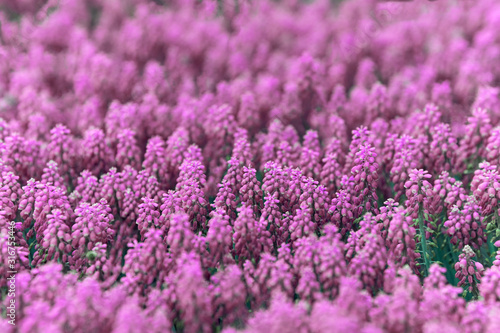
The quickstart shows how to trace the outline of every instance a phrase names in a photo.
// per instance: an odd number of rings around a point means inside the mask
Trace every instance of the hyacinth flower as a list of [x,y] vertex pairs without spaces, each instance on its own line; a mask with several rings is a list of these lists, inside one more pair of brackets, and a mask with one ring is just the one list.
[[489,215],[495,212],[497,205],[497,200],[498,200],[496,192],[500,189],[499,180],[499,175],[496,166],[492,165],[487,162],[484,162],[479,165],[479,169],[474,172],[474,178],[472,179],[471,186],[474,196],[483,209],[481,213],[485,216]]
[[161,231],[152,229],[145,235],[145,241],[140,243],[135,240],[128,244],[129,250],[124,258],[125,262],[123,269],[124,279],[123,283],[128,293],[136,293],[139,295],[144,295],[148,292],[152,284],[162,285],[164,279],[168,273],[171,266],[170,262],[172,260],[167,252],[166,247],[163,240]]
[[327,221],[328,199],[328,193],[325,188],[316,181],[310,178],[302,177],[301,182],[301,194],[299,198],[299,203],[306,201],[309,206],[313,209],[314,220],[322,227]]
[[[3,258],[7,258],[0,266],[0,276],[2,277],[2,281],[0,285],[1,288],[7,288],[9,280],[8,279],[10,272],[20,272],[24,269],[30,267],[29,256],[29,252],[27,248],[22,246],[13,247],[12,245],[15,244],[15,240],[18,235],[13,236],[9,231],[8,226],[4,227],[0,231],[0,250]],[[11,226],[15,228],[15,223]],[[56,249],[52,251],[56,251]]]
[[341,157],[342,152],[340,148],[340,140],[332,140],[330,143],[326,153],[322,161],[323,163],[320,175],[320,183],[326,188],[330,195],[333,195],[340,187],[340,181],[342,174],[342,168],[340,163]]
[[[191,144],[187,149],[185,153],[184,159],[182,162],[186,161],[187,162],[191,161],[196,163],[196,168],[189,170],[196,171],[195,175],[200,182],[204,187],[206,184],[206,176],[204,172],[205,171],[205,167],[203,163],[203,158],[201,148],[195,144]],[[185,174],[190,172],[184,168],[183,171]],[[182,170],[179,166],[179,172]]]
[[[424,105],[422,112],[416,112],[412,114],[412,120],[417,122],[417,126],[413,126],[408,129],[410,135],[417,138],[421,138],[425,141],[429,140],[422,137],[427,136],[432,136],[431,133],[435,127],[439,124],[439,120],[441,117],[441,113],[436,105],[428,103]],[[429,70],[432,71],[432,69]]]
[[321,149],[319,144],[318,133],[315,131],[308,131],[304,136],[304,140],[300,156],[299,165],[305,176],[312,178],[317,178],[320,173],[320,169]]
[[[333,225],[327,225],[324,229],[325,234],[318,239],[314,237],[304,238],[300,239],[297,245],[294,258],[295,274],[300,277],[304,268],[315,272],[315,283],[323,295],[323,297],[327,297],[333,299],[337,296],[341,277],[347,272],[347,265],[344,256],[344,245],[340,239],[340,235],[337,228]],[[309,279],[306,275],[301,283],[305,283]],[[317,300],[315,296],[308,294],[313,297],[311,300]]]
[[[500,266],[500,250],[497,250],[495,256],[495,260],[491,263],[495,266]],[[500,248],[500,241],[496,241],[494,244],[495,247]]]
[[82,203],[75,210],[76,220],[72,227],[71,239],[74,250],[70,262],[73,268],[77,270],[85,270],[87,255],[89,251],[93,250],[97,243],[106,244],[110,242],[113,238],[114,232],[111,228],[111,222],[113,218],[111,211],[105,200],[101,199],[101,202],[91,205],[87,203]]
[[218,185],[219,189],[216,197],[214,201],[213,207],[217,210],[222,210],[227,215],[234,221],[236,219],[236,215],[237,203],[236,196],[233,192],[228,181]]
[[381,167],[384,163],[384,159],[387,163],[387,160],[385,160],[386,156],[384,156],[385,141],[392,136],[388,134],[390,127],[390,123],[385,120],[381,118],[376,119],[371,126],[371,141],[377,155],[377,162]]
[[160,226],[160,220],[159,222],[160,213],[158,209],[158,204],[152,199],[148,197],[142,197],[142,203],[139,205],[139,209],[136,223],[137,223],[139,231],[143,241],[147,231],[148,231],[152,228],[157,228],[166,233],[165,224]]
[[207,207],[207,201],[203,190],[206,180],[204,173],[204,166],[199,161],[186,158],[180,168],[180,171],[176,186],[176,190],[169,192],[170,201],[164,201],[160,208],[162,212],[162,217],[160,218],[164,223],[170,213],[180,209],[189,215],[193,230],[197,230],[204,229],[205,227],[208,212]]
[[[269,310],[262,310],[257,312],[248,322],[248,331],[255,332],[266,330],[270,332],[280,332],[288,330],[292,327],[299,332],[307,332],[307,327],[306,310],[304,307],[296,306],[284,296],[279,294],[277,294],[272,298]],[[275,318],[280,318],[280,320],[276,322]]]
[[372,321],[387,332],[393,332],[410,331],[419,326],[418,319],[418,313],[419,301],[421,290],[420,282],[416,276],[411,274],[411,271],[407,268],[402,268],[398,270],[398,275],[392,282],[393,286],[390,294],[380,294],[374,300],[374,305],[370,312],[370,317]]
[[456,179],[451,177],[449,173],[444,170],[434,182],[433,192],[442,200],[441,205],[435,206],[434,208],[433,214],[439,214],[443,209],[442,205],[448,212],[455,206],[461,208],[466,200],[466,192],[461,181],[457,181]]
[[233,244],[232,235],[233,235],[233,231],[231,227],[229,216],[219,209],[212,212],[209,222],[209,228],[205,240],[207,244],[209,254],[207,259],[209,267],[225,266],[227,259],[227,255],[232,248]]
[[491,118],[491,124],[497,124],[500,119],[499,119],[497,115],[498,107],[498,92],[499,92],[498,88],[490,86],[481,86],[478,90],[476,98],[472,105],[472,109],[480,108],[487,111]]
[[465,170],[470,172],[476,168],[480,158],[486,157],[486,149],[492,126],[491,123],[490,118],[485,110],[480,108],[475,108],[472,113],[472,116],[468,118],[468,123],[466,127],[466,131],[465,136],[461,143],[457,152],[458,166],[459,170]]
[[395,200],[399,202],[399,200],[405,191],[405,183],[408,181],[411,170],[418,166],[418,155],[415,147],[418,143],[417,140],[407,136],[403,136],[395,142],[396,152],[394,155],[394,160],[393,165],[390,171],[391,180],[394,184]]
[[471,183],[471,190],[481,209],[482,207],[481,214],[485,219],[486,229],[488,236],[488,245],[490,252],[495,252],[492,243],[500,236],[499,223],[498,204],[499,188],[500,190],[499,175],[495,166],[491,165],[487,162],[484,162],[479,165],[479,169],[474,172],[474,176]]
[[20,177],[17,176],[5,166],[2,166],[2,171],[0,175],[0,201],[2,205],[2,210],[0,213],[0,229],[4,229],[16,218],[17,212],[20,202],[20,200],[24,193],[20,183],[18,181]]
[[464,332],[477,332],[482,331],[487,329],[488,321],[488,307],[484,303],[480,302],[469,302],[466,306],[466,310],[461,322],[461,324],[464,328]]
[[1,127],[0,134],[0,140],[4,141],[6,137],[10,136],[11,132],[9,124],[9,122],[2,118],[0,118],[0,129]]
[[241,161],[233,157],[227,162],[228,167],[227,171],[223,178],[221,182],[223,184],[227,183],[232,192],[234,196],[237,196],[240,191],[242,184],[241,184],[243,176],[243,169],[244,165]]
[[[126,248],[127,243],[131,241],[131,231],[135,230],[136,220],[136,206],[137,200],[134,192],[132,188],[136,182],[137,172],[129,166],[126,166],[122,172],[118,173],[115,168],[110,168],[106,174],[101,175],[99,182],[99,188],[96,197],[106,201],[110,207],[113,218],[110,222],[110,226],[114,232],[114,240],[116,245],[108,248],[110,255],[110,260],[114,262],[121,260],[121,255]],[[116,267],[115,271],[119,271]]]
[[380,230],[380,234],[386,243],[388,245],[388,231],[392,220],[397,211],[399,211],[398,204],[391,198],[384,202],[384,206],[381,207],[379,214],[374,217],[380,225],[378,226],[378,230]]
[[416,239],[417,232],[414,226],[413,219],[409,216],[406,215],[406,210],[399,208],[397,208],[394,213],[388,227],[386,243],[388,247],[389,258],[399,267],[406,265],[409,265],[414,272],[418,274],[419,270],[417,265],[419,257],[421,259],[421,254],[417,252],[415,239]]
[[59,209],[61,212],[61,218],[65,220],[64,224],[68,224],[67,218],[68,219],[72,218],[73,214],[69,201],[63,190],[48,184],[43,184],[36,182],[31,182],[24,189],[25,192],[21,198],[19,206],[19,210],[21,210],[21,215],[24,219],[23,228],[29,228],[33,223],[33,228],[28,231],[25,238],[30,239],[36,232],[36,238],[38,242],[43,238],[48,227],[48,216],[55,210]]
[[37,183],[34,179],[30,179],[27,183],[22,189],[23,192],[20,198],[18,208],[19,214],[23,220],[22,227],[23,230],[29,229],[32,225],[34,221],[33,220],[34,206],[36,189]]
[[94,246],[86,255],[87,262],[88,268],[84,266],[86,269],[85,274],[87,274],[94,277],[98,280],[104,280],[108,279],[108,281],[114,282],[113,278],[109,278],[110,275],[113,276],[113,272],[116,276],[116,272],[112,271],[117,269],[113,267],[110,261],[108,261],[107,254],[107,244],[103,244],[98,242]]
[[375,160],[377,156],[374,148],[368,145],[361,145],[358,149],[354,162],[354,166],[351,170],[351,177],[354,183],[354,187],[352,192],[353,196],[353,201],[357,208],[357,212],[356,216],[361,216],[363,211],[368,212],[378,213],[377,202],[378,198],[376,192],[378,180],[378,169],[379,167]]
[[500,137],[500,128],[498,127],[494,127],[496,128],[492,129],[491,134],[488,140],[485,151],[486,157],[485,155],[485,160],[493,165],[499,165],[500,163],[499,157],[500,157],[498,152],[500,141],[499,143]]
[[89,170],[93,175],[97,176],[101,173],[106,171],[112,165],[112,152],[106,140],[105,135],[101,129],[95,128],[90,128],[84,133],[84,137],[82,143],[82,162],[83,168]]
[[129,165],[135,169],[138,169],[141,164],[141,157],[140,150],[137,144],[136,135],[134,131],[129,129],[124,129],[119,132],[115,158],[117,167],[122,170],[125,166]]
[[171,215],[170,218],[170,228],[168,233],[164,240],[169,247],[169,251],[174,259],[175,258],[179,257],[184,251],[188,252],[193,251],[196,247],[196,242],[195,235],[191,229],[189,221],[189,217],[184,213],[179,212]]
[[333,299],[338,295],[338,287],[340,284],[340,277],[344,275],[347,269],[343,254],[343,246],[336,234],[336,230],[332,225],[327,232],[332,234],[324,236],[320,238],[320,246],[317,250],[316,254],[314,257],[314,264],[316,268],[316,272],[318,273],[318,280],[320,287],[320,289],[324,296]]
[[[251,307],[256,309],[264,305],[268,305],[273,294],[281,293],[292,300],[296,285],[296,279],[291,266],[290,258],[277,257],[277,259],[268,254],[263,254],[256,268],[248,259],[243,266],[243,275]],[[282,253],[290,249],[284,247]]]
[[[15,296],[15,301],[20,307],[20,317],[28,319],[22,322],[22,330],[28,331],[39,326],[43,327],[46,325],[40,320],[42,312],[47,316],[47,309],[53,310],[50,317],[54,320],[64,320],[65,316],[59,316],[61,307],[55,309],[55,305],[61,297],[61,292],[57,290],[62,287],[64,291],[76,285],[77,277],[75,274],[63,274],[63,268],[62,264],[50,263],[41,267],[32,272],[22,272],[17,277],[17,283],[24,288],[31,288],[29,293],[21,295],[18,292]],[[32,316],[24,315],[31,310]],[[53,326],[49,324],[49,328],[58,326],[57,324]]]
[[[5,0],[0,7],[0,204],[0,250],[6,260],[0,263],[1,332],[98,332],[240,332],[500,332],[498,192],[499,81],[497,29],[499,4],[492,0],[480,0],[472,6],[462,2],[409,2],[400,4],[355,0],[337,6],[327,1],[215,1],[124,2],[93,0],[90,6],[82,1],[46,2]],[[16,326],[9,323],[10,300],[16,300]],[[10,293],[9,270],[16,269],[15,296]]]
[[475,296],[479,295],[478,285],[482,279],[482,275],[484,270],[484,266],[479,262],[475,261],[472,258],[476,256],[473,250],[467,244],[464,248],[462,253],[459,257],[459,261],[455,265],[456,274],[455,277],[459,279],[458,286],[466,286],[468,291]]
[[425,278],[424,287],[426,290],[431,289],[439,289],[444,287],[447,283],[446,279],[444,275],[446,272],[446,268],[442,267],[438,264],[435,263],[430,266],[429,271],[429,275]]
[[[123,178],[131,178],[137,176],[137,172],[129,166],[126,166],[120,174],[115,167],[110,168],[105,174],[102,174],[99,180],[99,191],[96,195],[96,197],[106,200],[111,209],[113,215],[119,215],[120,207],[121,200],[122,196],[121,192],[125,190],[125,188],[129,186],[128,184],[126,185]],[[130,184],[131,187],[134,184]]]
[[363,284],[359,279],[349,276],[345,276],[340,279],[339,294],[333,303],[333,305],[338,306],[342,311],[344,313],[355,318],[357,321],[364,322],[368,319],[372,301],[371,297],[366,290],[363,289]]
[[217,318],[222,318],[224,324],[234,324],[237,320],[241,321],[244,320],[247,315],[246,300],[247,294],[243,278],[243,273],[237,265],[231,265],[211,277],[211,282],[215,288],[212,292],[212,300],[211,302],[214,308],[214,316]]
[[42,234],[39,238],[43,237],[35,247],[35,252],[31,261],[31,265],[35,267],[40,264],[51,261],[66,263],[71,260],[70,257],[72,249],[70,228],[67,223],[68,216],[64,214],[61,210],[56,209],[51,211],[46,217],[45,228],[43,231],[39,229],[37,235]]
[[296,292],[301,301],[307,304],[313,304],[317,301],[321,300],[322,296],[320,286],[313,271],[307,267],[302,270],[297,287]]
[[317,223],[313,220],[313,216],[312,209],[308,206],[306,202],[302,202],[300,208],[296,212],[291,223],[290,224],[289,229],[291,233],[290,236],[292,242],[296,241],[301,238],[306,236],[315,234],[318,229]]
[[266,197],[263,209],[262,208],[260,219],[261,223],[265,223],[268,227],[275,249],[280,247],[280,245],[289,241],[290,233],[289,228],[290,216],[289,214],[285,216],[281,210],[281,208],[275,194]]
[[389,132],[384,135],[385,137],[384,144],[378,156],[378,162],[383,168],[382,170],[385,178],[389,174],[393,166],[395,154],[397,153],[396,144],[399,140],[398,139],[399,135]]
[[268,127],[268,133],[261,133],[257,134],[256,138],[256,142],[261,145],[259,160],[260,164],[263,165],[276,159],[277,155],[277,150],[280,143],[284,140],[283,135],[284,127],[280,120],[276,119],[272,120]]
[[296,166],[298,162],[297,161],[299,158],[299,150],[298,145],[291,146],[287,141],[282,141],[279,145],[279,146],[278,150],[276,154],[277,156],[276,161],[281,165],[285,167],[291,167]]
[[370,92],[367,103],[367,112],[368,118],[364,121],[367,123],[373,123],[374,120],[380,117],[385,117],[389,116],[390,111],[390,102],[389,97],[387,91],[387,87],[377,82],[371,87]]
[[193,253],[185,252],[177,260],[177,269],[171,271],[164,282],[167,286],[166,292],[171,303],[172,310],[178,313],[178,317],[182,322],[186,331],[206,331],[210,328],[211,318],[214,310],[208,283],[204,278],[200,263],[199,257]]
[[[306,177],[302,175],[300,169],[295,169],[288,167],[282,167],[275,163],[269,163],[265,165],[265,172],[262,184],[262,189],[265,195],[277,194],[277,197],[283,207],[283,212],[288,212],[293,215],[300,206],[302,201],[307,200],[307,204],[313,211],[322,209],[323,202],[319,203],[314,202],[313,196],[313,192],[318,191],[317,195],[324,200],[325,191],[318,186],[318,182]],[[324,218],[324,212],[317,216],[320,219]]]
[[[146,197],[151,198],[156,201],[159,201],[159,199],[162,195],[160,188],[160,184],[158,180],[155,176],[150,174],[147,170],[143,169],[142,171],[138,172],[134,183],[132,187],[135,197],[136,201],[139,201],[141,198]],[[137,214],[137,207],[136,212]]]
[[168,169],[166,168],[165,147],[165,142],[161,138],[157,136],[150,139],[147,145],[143,163],[142,164],[143,169],[147,171],[149,175],[154,176],[158,181],[162,185],[160,186],[163,190],[169,182],[169,178]]
[[189,139],[189,133],[184,127],[179,127],[175,132],[170,135],[166,142],[166,146],[164,151],[165,159],[168,165],[168,170],[170,174],[170,179],[177,179],[179,173],[180,167],[185,158],[188,153],[190,140]]
[[266,225],[255,219],[252,209],[247,206],[243,206],[238,209],[238,217],[234,223],[234,229],[233,240],[234,246],[233,250],[235,257],[240,265],[243,265],[246,259],[250,260],[255,263],[257,263],[261,254],[265,252],[270,252],[273,244],[268,230]]
[[430,144],[428,156],[426,158],[425,162],[426,167],[433,175],[437,175],[445,171],[453,171],[457,163],[456,156],[458,147],[456,138],[451,134],[451,127],[447,124],[442,123],[435,126],[431,131],[432,140]]
[[320,332],[329,331],[337,333],[344,331],[358,331],[364,329],[370,332],[370,329],[375,329],[369,324],[364,326],[356,316],[350,313],[340,306],[331,303],[327,301],[320,301],[315,303],[311,311],[308,322],[310,331],[313,332]]
[[358,212],[355,207],[351,198],[349,191],[344,189],[337,192],[335,197],[332,199],[331,206],[329,212],[332,216],[332,220],[339,229],[342,235],[344,236],[353,229],[353,225],[355,220],[355,216]]
[[59,168],[56,162],[51,160],[47,164],[47,166],[43,169],[43,173],[41,178],[41,182],[46,184],[49,183],[53,185],[62,189],[66,189],[65,183],[63,178],[61,174],[60,173]]
[[500,281],[500,268],[495,265],[491,267],[486,269],[485,268],[479,287],[480,294],[484,299],[486,304],[490,305],[497,303],[500,299],[500,287],[499,289]]
[[481,208],[473,197],[469,197],[463,208],[461,210],[456,206],[454,206],[448,215],[448,219],[444,224],[446,231],[451,238],[451,243],[461,249],[466,245],[470,245],[474,250],[478,251],[487,241],[486,232],[485,233],[486,226],[484,222],[483,223],[484,218],[481,214]]
[[5,138],[0,145],[0,157],[4,162],[6,164],[11,167],[16,174],[24,181],[37,176],[40,174],[43,164],[43,159],[40,152],[40,143],[35,141],[26,139],[18,133],[13,133],[12,135]]
[[256,169],[252,168],[243,167],[243,174],[241,186],[240,191],[240,199],[242,204],[247,205],[253,207],[254,213],[258,214],[262,209],[264,204],[263,201],[263,192],[261,189],[261,184],[258,180],[256,176]]
[[360,280],[368,291],[373,294],[378,290],[382,288],[383,278],[383,272],[387,258],[387,251],[381,237],[375,233],[370,232],[360,237],[354,248],[355,253],[348,266],[349,273],[355,276],[359,276]]
[[76,184],[75,190],[70,194],[69,198],[73,206],[75,207],[81,202],[96,203],[97,199],[98,193],[100,189],[98,178],[89,171],[85,169],[78,178]]
[[431,178],[431,175],[427,171],[412,169],[409,175],[409,179],[405,184],[407,200],[406,205],[407,214],[414,219],[418,219],[418,225],[420,236],[421,255],[423,256],[425,267],[424,273],[426,276],[430,265],[427,250],[427,239],[426,230],[425,215],[428,215],[429,200],[432,199],[432,189],[431,185],[427,179]]
[[465,310],[464,307],[465,300],[457,296],[462,292],[461,288],[458,288],[445,283],[445,279],[443,275],[444,269],[434,264],[434,268],[430,269],[430,274],[425,278],[422,298],[419,307],[419,319],[422,325],[433,320],[448,322],[460,322]]
[[362,146],[362,145],[366,143],[370,144],[371,134],[369,130],[366,127],[362,126],[352,131],[352,137],[351,142],[349,146],[349,152],[346,157],[346,160],[343,171],[343,174],[349,174],[354,166],[354,162],[356,158],[356,154],[358,153],[358,148]]
[[261,125],[261,118],[259,110],[259,104],[257,98],[253,92],[246,92],[241,95],[240,100],[239,107],[236,118],[239,125],[248,128],[251,133],[256,133]]
[[207,131],[206,135],[210,138],[203,152],[204,159],[210,161],[209,166],[214,172],[207,180],[207,185],[208,193],[211,194],[214,190],[226,167],[225,158],[230,155],[230,150],[233,145],[234,134],[237,126],[231,107],[226,104],[218,106],[214,106],[208,110],[209,114],[206,125]]
[[234,144],[233,148],[232,157],[242,162],[244,166],[248,167],[253,166],[253,162],[254,158],[253,153],[254,153],[251,145],[251,141],[249,139],[247,129],[238,127],[234,135]]
[[181,208],[188,214],[192,225],[192,229],[196,231],[206,229],[207,211],[207,201],[204,194],[203,190],[200,188],[200,184],[196,181],[189,179],[185,184],[180,190],[176,191],[177,198],[179,199]]
[[264,170],[265,172],[263,180],[262,189],[266,196],[271,195],[275,196],[278,201],[281,205],[285,204],[286,200],[285,194],[286,188],[286,179],[285,170],[280,166],[277,163],[271,162],[264,164]]

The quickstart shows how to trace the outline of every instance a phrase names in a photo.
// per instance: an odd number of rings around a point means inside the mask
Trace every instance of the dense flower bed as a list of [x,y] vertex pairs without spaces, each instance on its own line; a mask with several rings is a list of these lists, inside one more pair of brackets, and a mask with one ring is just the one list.
[[270,1],[104,0],[0,0],[0,244],[1,332],[312,332],[500,332],[500,67],[500,4],[495,0],[386,2],[355,0],[338,5],[325,0],[308,3],[297,0]]

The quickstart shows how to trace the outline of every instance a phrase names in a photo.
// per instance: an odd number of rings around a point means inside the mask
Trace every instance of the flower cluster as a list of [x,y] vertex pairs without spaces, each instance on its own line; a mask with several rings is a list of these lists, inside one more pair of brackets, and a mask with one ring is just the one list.
[[[141,0],[2,0],[0,10],[0,332],[268,332],[499,332],[500,302],[500,71],[499,4],[495,0],[463,1],[353,1]],[[14,303],[15,318],[9,317]]]

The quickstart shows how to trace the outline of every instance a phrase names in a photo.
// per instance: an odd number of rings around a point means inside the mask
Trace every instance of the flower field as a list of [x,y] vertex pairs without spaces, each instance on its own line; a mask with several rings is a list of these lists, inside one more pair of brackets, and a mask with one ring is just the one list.
[[270,332],[346,333],[491,333],[500,332],[500,68],[500,2],[492,0],[465,1],[287,0],[0,0],[0,333]]

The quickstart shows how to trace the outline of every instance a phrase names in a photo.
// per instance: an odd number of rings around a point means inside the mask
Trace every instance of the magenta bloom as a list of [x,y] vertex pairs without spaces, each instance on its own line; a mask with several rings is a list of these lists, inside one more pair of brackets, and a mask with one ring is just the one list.
[[500,66],[500,2],[492,0],[464,1],[291,0],[269,1],[224,0],[123,0],[2,0],[0,10],[0,332],[179,332],[363,333],[500,332]]

